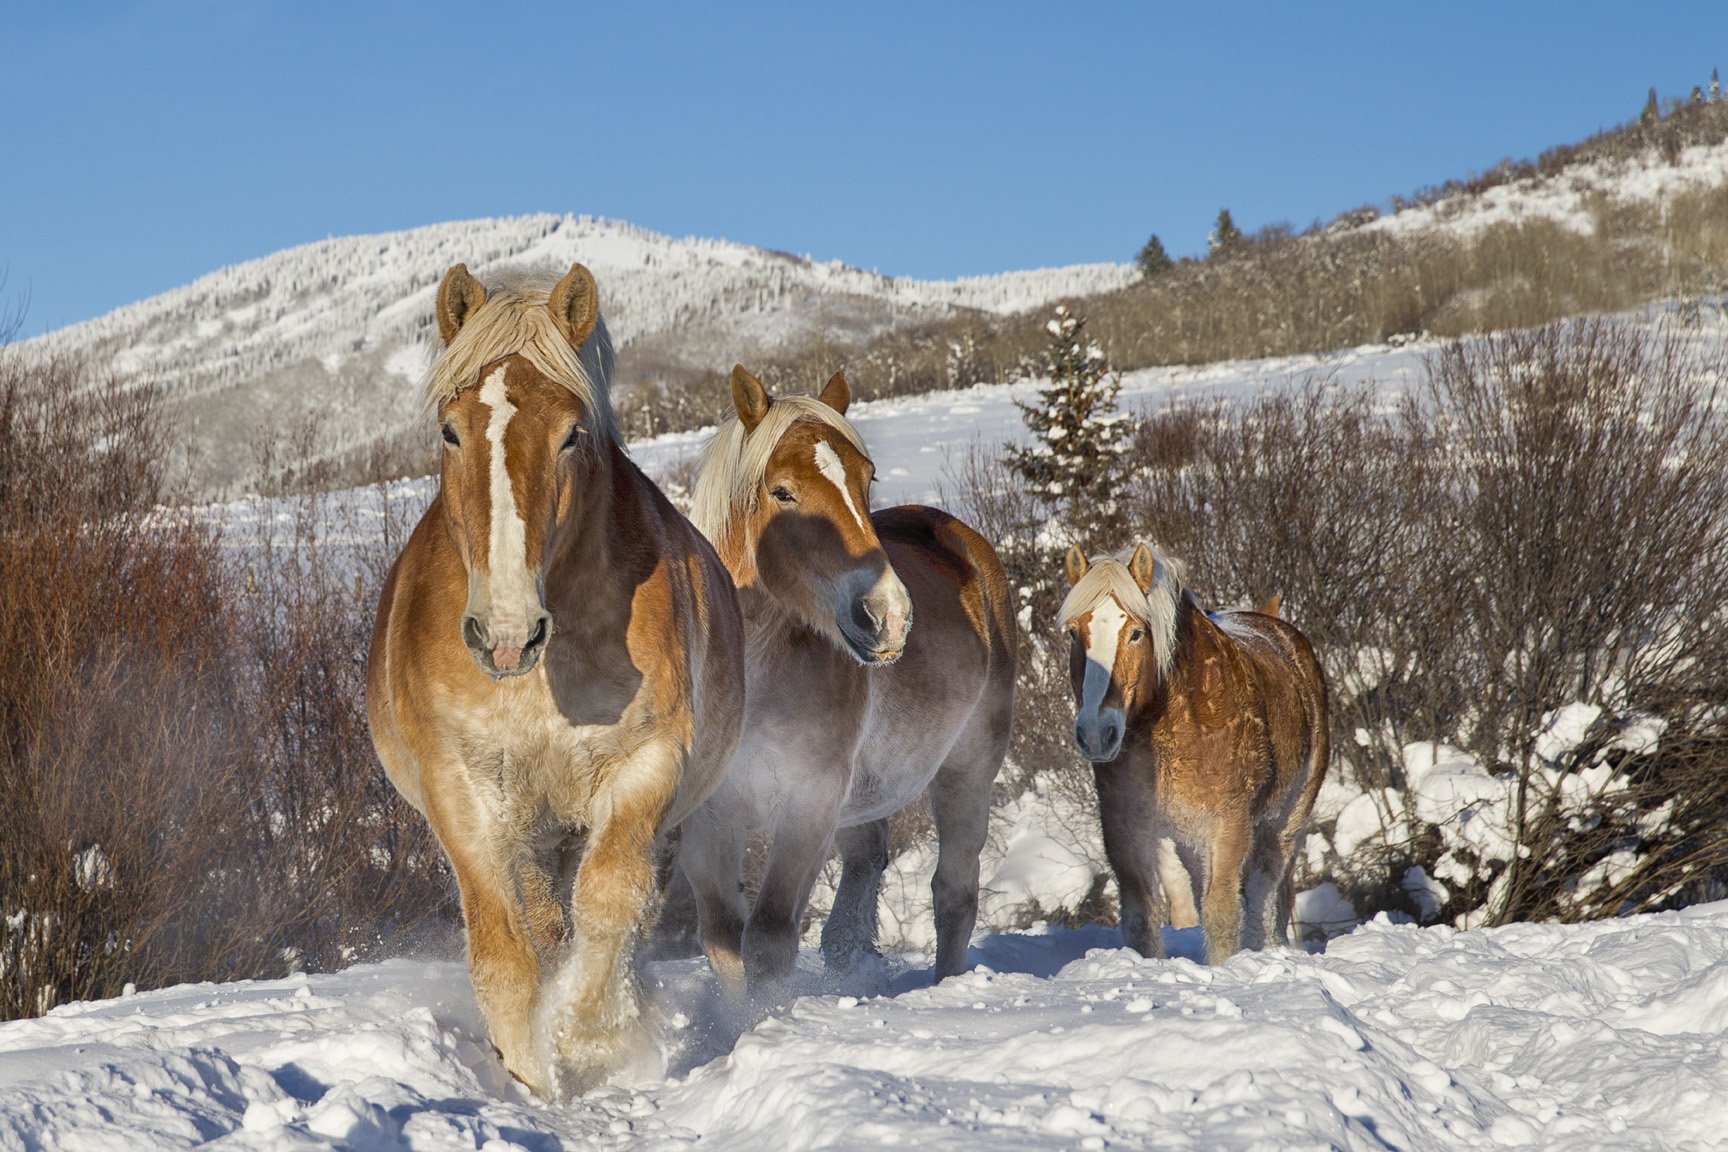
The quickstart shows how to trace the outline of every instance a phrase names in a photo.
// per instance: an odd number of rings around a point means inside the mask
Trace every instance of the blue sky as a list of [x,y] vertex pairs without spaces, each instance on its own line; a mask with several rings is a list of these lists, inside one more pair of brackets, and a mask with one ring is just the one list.
[[614,217],[670,234],[716,236],[912,276],[943,277],[1080,261],[1127,260],[1154,230],[1174,253],[1198,251],[1221,205],[1247,230],[1274,221],[1307,222],[1581,137],[1636,115],[1648,87],[1677,96],[1728,63],[1728,3],[1476,3],[994,4],[482,4],[228,0],[48,4],[0,0],[0,261],[10,302],[28,293],[27,335],[89,317],[228,265],[313,239],[481,216],[565,210]]

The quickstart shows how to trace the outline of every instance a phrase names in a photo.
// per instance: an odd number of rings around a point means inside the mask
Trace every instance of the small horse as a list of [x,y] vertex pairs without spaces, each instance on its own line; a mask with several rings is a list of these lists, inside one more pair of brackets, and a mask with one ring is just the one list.
[[1075,741],[1093,766],[1106,851],[1118,883],[1124,941],[1147,957],[1163,956],[1162,933],[1170,906],[1159,865],[1161,843],[1169,840],[1192,883],[1209,963],[1219,963],[1240,949],[1286,942],[1292,900],[1291,867],[1328,763],[1328,700],[1322,673],[1309,643],[1298,630],[1276,617],[1276,597],[1263,612],[1206,613],[1183,587],[1170,561],[1143,543],[1119,557],[1088,557],[1071,547],[1064,563],[1070,589],[1058,617],[1070,636],[1070,670],[1077,706]]
[[[458,264],[438,289],[436,315],[444,345],[427,382],[443,438],[440,489],[385,581],[369,657],[368,712],[375,747],[393,784],[431,822],[460,887],[474,989],[505,1067],[534,1091],[582,1090],[647,1048],[648,1034],[634,960],[635,941],[658,900],[665,835],[714,789],[737,744],[743,710],[743,628],[731,582],[713,549],[625,456],[608,395],[614,359],[590,272],[578,264],[556,285],[520,275],[486,289]],[[555,962],[558,976],[543,985],[542,964]]]
[[[746,715],[738,752],[719,790],[684,824],[678,862],[694,889],[703,948],[724,985],[733,992],[785,977],[794,965],[803,913],[815,878],[837,841],[843,863],[841,882],[821,937],[828,965],[844,971],[875,952],[879,880],[887,862],[888,817],[927,789],[940,839],[934,885],[938,980],[963,971],[978,904],[979,856],[986,837],[992,785],[1008,748],[1015,675],[1016,626],[1004,571],[988,542],[962,522],[934,508],[907,506],[868,512],[874,467],[856,430],[844,417],[851,393],[838,373],[816,399],[793,395],[774,399],[740,366],[730,377],[736,413],[705,450],[695,487],[692,519],[714,543],[738,587],[748,638]],[[753,910],[741,894],[741,866],[746,834],[767,828],[773,844]]]

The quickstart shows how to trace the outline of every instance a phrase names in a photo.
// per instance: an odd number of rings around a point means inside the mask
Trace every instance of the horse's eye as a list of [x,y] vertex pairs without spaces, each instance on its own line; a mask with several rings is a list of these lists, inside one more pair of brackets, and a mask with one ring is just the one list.
[[561,446],[561,451],[575,448],[583,431],[580,425],[572,427],[569,433]]
[[442,437],[445,443],[454,447],[460,444],[457,434],[453,426],[447,422],[442,425]]
[[782,504],[789,505],[796,502],[795,498],[792,492],[783,486],[777,486],[771,490],[771,494],[775,500]]
[[1136,628],[1131,633],[1129,639],[1131,643],[1139,642],[1143,636],[1143,630]]

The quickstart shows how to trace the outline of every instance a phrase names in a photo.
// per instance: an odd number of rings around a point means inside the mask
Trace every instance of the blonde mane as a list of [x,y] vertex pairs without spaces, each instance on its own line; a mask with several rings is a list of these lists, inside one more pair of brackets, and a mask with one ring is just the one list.
[[869,453],[855,428],[835,409],[815,398],[802,395],[776,397],[758,426],[747,434],[736,414],[723,423],[703,451],[692,500],[691,521],[724,557],[734,523],[755,510],[769,459],[783,435],[800,420],[812,419],[837,429],[855,449],[868,458]]
[[430,411],[468,387],[477,386],[484,366],[514,354],[520,354],[545,376],[571,391],[582,403],[591,434],[621,442],[609,394],[616,358],[604,319],[597,317],[595,328],[578,352],[558,328],[548,306],[551,289],[557,284],[556,275],[510,270],[494,274],[485,284],[486,299],[436,357],[424,384],[424,404]]
[[1129,570],[1127,562],[1132,556],[1135,546],[1131,545],[1115,556],[1103,555],[1092,557],[1087,571],[1072,588],[1058,610],[1059,625],[1065,628],[1077,619],[1098,607],[1107,597],[1113,596],[1127,613],[1146,627],[1152,638],[1159,680],[1166,678],[1176,658],[1177,630],[1183,586],[1174,562],[1154,545],[1147,543],[1155,561],[1151,589],[1143,592]]

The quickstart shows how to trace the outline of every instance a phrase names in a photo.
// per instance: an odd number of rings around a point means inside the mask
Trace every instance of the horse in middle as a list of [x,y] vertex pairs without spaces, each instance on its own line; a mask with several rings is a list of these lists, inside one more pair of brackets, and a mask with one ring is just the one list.
[[[1007,750],[1012,712],[1017,639],[1009,587],[996,553],[979,533],[945,512],[918,505],[869,512],[874,467],[859,432],[844,418],[851,392],[838,372],[817,396],[770,396],[758,380],[738,366],[730,376],[735,412],[705,450],[695,487],[691,520],[711,540],[737,586],[746,632],[746,709],[740,746],[720,786],[684,824],[678,862],[694,890],[703,948],[722,983],[734,993],[788,976],[795,962],[802,919],[814,882],[836,843],[843,861],[840,884],[821,936],[827,966],[847,971],[875,951],[878,890],[888,856],[888,817],[927,791],[940,840],[932,889],[937,933],[936,980],[962,972],[977,912],[980,853],[986,837],[992,787]],[[742,894],[745,837],[755,829],[768,831],[773,841],[753,908]]]

